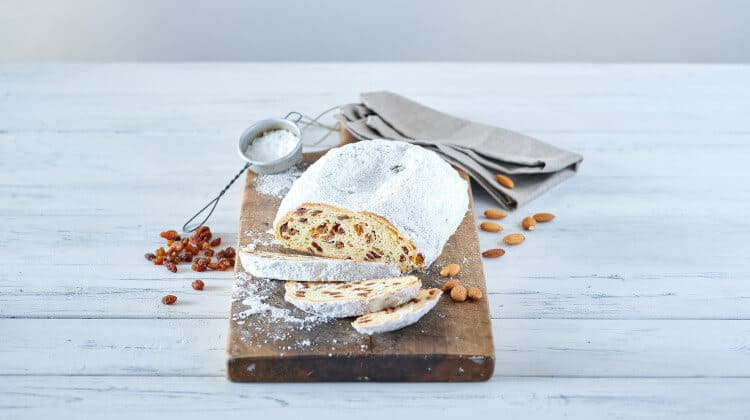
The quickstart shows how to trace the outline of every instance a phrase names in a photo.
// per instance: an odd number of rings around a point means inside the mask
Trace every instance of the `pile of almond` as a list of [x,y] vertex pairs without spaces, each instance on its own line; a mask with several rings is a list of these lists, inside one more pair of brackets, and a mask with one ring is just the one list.
[[445,282],[441,288],[445,293],[450,292],[450,296],[453,301],[460,302],[464,302],[468,299],[475,300],[481,299],[483,295],[480,289],[476,287],[472,287],[466,288],[465,286],[461,285],[459,280],[452,278],[460,272],[461,267],[458,264],[452,263],[443,267],[439,274],[442,276],[451,278],[451,280]]
[[[532,216],[525,217],[521,222],[521,226],[524,230],[531,231],[536,229],[537,223],[544,223],[552,221],[555,217],[552,213],[537,213]],[[524,234],[520,233],[512,233],[503,237],[503,243],[510,246],[518,245],[524,242],[526,238]],[[504,230],[503,226],[495,222],[485,221],[478,226],[484,231],[494,233]],[[485,218],[497,220],[505,218],[508,214],[503,211],[498,209],[489,209],[484,212]],[[492,248],[482,252],[482,257],[493,258],[501,257],[505,254],[505,250],[501,248]]]

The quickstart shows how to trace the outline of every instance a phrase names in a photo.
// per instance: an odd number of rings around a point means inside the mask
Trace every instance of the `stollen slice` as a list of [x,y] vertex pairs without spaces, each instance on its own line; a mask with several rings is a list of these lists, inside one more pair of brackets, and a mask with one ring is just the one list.
[[322,282],[306,282],[290,281],[285,284],[285,300],[305,311],[315,313],[326,317],[339,318],[357,316],[400,305],[416,297],[421,287],[421,282],[416,276],[404,276],[400,277],[386,278],[344,283]]
[[397,330],[415,323],[436,305],[443,292],[438,289],[421,289],[415,298],[399,306],[385,309],[385,310],[360,316],[351,325],[360,333],[369,335]]
[[400,270],[395,266],[377,262],[361,262],[349,260],[342,260],[323,257],[304,255],[285,254],[263,251],[254,251],[250,252],[242,250],[238,253],[244,270],[256,277],[280,280],[315,281],[345,282],[358,281],[364,279],[396,277],[400,275]]

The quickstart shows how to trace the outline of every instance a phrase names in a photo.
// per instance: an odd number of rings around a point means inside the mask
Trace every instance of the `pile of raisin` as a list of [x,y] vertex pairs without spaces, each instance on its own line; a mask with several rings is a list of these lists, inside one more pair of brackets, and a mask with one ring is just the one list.
[[[235,250],[231,246],[217,252],[212,248],[221,245],[221,237],[213,238],[209,227],[203,226],[196,230],[190,238],[182,238],[176,230],[168,230],[160,233],[160,237],[166,240],[166,247],[160,247],[153,253],[146,253],[143,257],[157,265],[162,265],[172,272],[177,272],[177,265],[183,262],[190,263],[193,270],[200,272],[208,270],[224,271],[233,267],[235,263]],[[215,255],[216,261],[211,260]]]

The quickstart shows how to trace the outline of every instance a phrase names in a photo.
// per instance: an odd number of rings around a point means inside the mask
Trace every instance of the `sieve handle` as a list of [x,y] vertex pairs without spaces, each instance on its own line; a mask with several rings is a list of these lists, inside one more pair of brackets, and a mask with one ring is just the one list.
[[[246,163],[243,167],[227,184],[219,193],[215,198],[210,201],[201,209],[195,214],[183,225],[182,230],[187,233],[193,232],[194,231],[205,224],[213,213],[220,199],[239,177],[243,173],[251,166],[250,163]],[[208,210],[208,213],[205,217],[199,224],[192,226],[187,226],[203,213]]]

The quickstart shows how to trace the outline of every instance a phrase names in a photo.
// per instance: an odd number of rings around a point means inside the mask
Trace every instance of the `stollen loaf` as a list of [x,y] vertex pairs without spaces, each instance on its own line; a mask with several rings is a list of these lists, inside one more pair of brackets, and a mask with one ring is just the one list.
[[421,147],[404,142],[378,139],[359,142],[332,149],[313,164],[297,179],[281,203],[274,221],[274,234],[283,246],[294,250],[333,258],[380,262],[396,266],[403,273],[425,269],[439,256],[446,242],[460,224],[468,208],[468,183],[459,176],[458,172],[436,154]]

